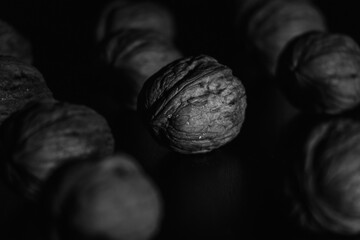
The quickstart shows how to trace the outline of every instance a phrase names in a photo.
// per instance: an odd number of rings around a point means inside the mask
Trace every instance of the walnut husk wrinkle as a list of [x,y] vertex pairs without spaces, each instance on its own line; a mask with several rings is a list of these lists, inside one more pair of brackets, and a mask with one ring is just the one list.
[[278,77],[280,86],[290,102],[300,109],[308,112],[330,114],[338,114],[353,109],[359,105],[360,101],[360,49],[358,45],[351,37],[340,34],[335,34],[316,32],[301,35],[288,45],[281,57],[277,75]]
[[14,112],[22,108],[27,103],[34,100],[49,98],[53,97],[52,93],[48,87],[42,75],[35,67],[13,57],[7,56],[0,56],[0,124]]
[[2,164],[6,165],[6,174],[10,182],[27,196],[32,197],[36,195],[42,184],[57,167],[70,160],[87,158],[93,156],[107,156],[113,153],[114,149],[114,142],[110,127],[105,119],[93,110],[85,106],[53,101],[41,101],[30,103],[20,110],[12,115],[5,121],[1,127],[0,144],[3,160]]
[[204,153],[220,147],[227,143],[236,137],[240,131],[245,116],[246,102],[246,97],[245,90],[240,80],[232,75],[231,69],[217,62],[214,58],[204,55],[182,58],[167,65],[150,77],[144,86],[139,96],[138,108],[151,132],[159,141],[168,146],[173,150],[182,153]]

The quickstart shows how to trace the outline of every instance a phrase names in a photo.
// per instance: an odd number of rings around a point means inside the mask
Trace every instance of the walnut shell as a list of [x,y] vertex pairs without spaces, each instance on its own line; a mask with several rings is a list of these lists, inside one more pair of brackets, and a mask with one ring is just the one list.
[[248,20],[247,35],[249,39],[258,53],[266,68],[270,74],[275,75],[279,55],[280,55],[287,43],[295,37],[310,31],[325,31],[327,27],[322,13],[309,1],[299,0],[276,0],[266,1],[258,1],[257,5],[253,6],[248,10],[251,15]]
[[86,158],[92,156],[106,156],[112,154],[114,149],[114,140],[110,129],[105,119],[93,110],[85,106],[71,104],[53,101],[40,101],[30,103],[23,108],[6,119],[0,129],[0,149],[6,169],[6,173],[9,181],[24,193],[31,198],[36,195],[41,186],[42,182],[46,180],[53,170],[65,162],[73,159]]
[[28,64],[32,64],[33,59],[32,52],[32,47],[30,42],[26,39],[15,29],[12,26],[5,22],[0,20],[0,55],[3,56],[10,56],[15,57],[23,61]]
[[360,49],[357,43],[347,35],[314,32],[300,36],[289,44],[281,57],[277,75],[283,92],[293,105],[304,111],[329,114],[338,114],[354,108],[360,104]]
[[180,52],[166,39],[153,31],[145,30],[132,29],[120,31],[105,42],[101,52],[101,60],[108,66],[110,66],[115,73],[115,85],[122,86],[128,92],[132,92],[126,102],[126,103],[131,109],[136,110],[138,95],[143,85],[148,78],[167,64],[181,57]]
[[96,236],[102,239],[131,239],[146,240],[151,238],[158,230],[162,216],[162,202],[158,190],[151,180],[142,170],[132,157],[121,154],[94,161],[88,161],[69,166],[56,173],[56,180],[51,179],[53,184],[47,186],[51,189],[49,193],[50,198],[46,200],[47,207],[50,214],[50,234],[59,240],[66,239],[86,239]]
[[123,0],[115,0],[106,5],[106,6],[102,11],[96,30],[96,41],[100,42],[120,30],[128,29],[149,30],[156,32],[170,40],[174,35],[174,22],[173,17],[169,10],[164,6],[158,3],[142,1],[138,2]]
[[325,231],[340,234],[349,234],[351,235],[360,233],[360,148],[360,123],[359,119],[339,118],[329,121],[325,121],[314,128],[311,133],[304,148],[305,156],[304,162],[297,167],[297,172],[300,192],[303,196],[297,200],[298,213],[303,221],[304,226],[309,229]]
[[220,147],[227,143],[236,137],[240,131],[245,116],[246,100],[245,90],[241,82],[232,73],[231,69],[217,62],[214,58],[204,55],[184,58],[175,61],[167,65],[149,78],[139,95],[138,106],[139,111],[142,115],[145,122],[154,136],[163,143],[175,151],[182,153],[204,153]]
[[5,56],[0,56],[0,124],[9,116],[14,112],[22,108],[27,103],[34,100],[46,98],[52,98],[52,93],[47,86],[42,74],[34,67],[23,62],[13,57]]

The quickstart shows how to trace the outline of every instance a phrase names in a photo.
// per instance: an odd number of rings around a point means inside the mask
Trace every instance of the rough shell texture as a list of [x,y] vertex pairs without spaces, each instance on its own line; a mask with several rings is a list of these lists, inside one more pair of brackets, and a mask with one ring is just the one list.
[[9,116],[14,112],[22,108],[27,103],[34,100],[45,98],[52,98],[52,93],[47,86],[41,73],[34,67],[12,57],[0,56],[0,124]]
[[275,0],[273,1],[258,1],[258,4],[249,9],[250,15],[248,22],[247,35],[262,59],[268,71],[273,75],[275,74],[278,58],[284,48],[289,41],[295,37],[310,31],[326,31],[326,25],[322,14],[310,1],[298,0]]
[[9,181],[27,195],[31,197],[36,195],[43,181],[46,180],[53,170],[65,162],[72,159],[85,158],[92,156],[106,156],[112,154],[114,149],[114,140],[110,129],[105,119],[94,111],[86,106],[76,105],[53,101],[42,101],[40,102],[31,102],[22,109],[14,114],[5,121],[1,127],[0,144],[3,163],[5,164],[6,172]]
[[138,108],[150,130],[157,139],[177,152],[186,153],[204,153],[220,147],[232,140],[238,135],[245,117],[246,99],[245,90],[242,84],[237,78],[232,75],[231,69],[217,62],[214,58],[203,55],[199,56],[184,58],[175,61],[169,64],[153,75],[145,84],[139,96]]
[[10,56],[18,58],[18,59],[23,61],[28,64],[32,64],[33,59],[32,54],[32,47],[29,41],[22,36],[19,32],[10,25],[0,20],[0,55],[3,56]]
[[129,108],[136,110],[137,100],[138,95],[143,85],[148,78],[164,66],[173,61],[180,58],[181,54],[176,49],[169,41],[153,31],[132,29],[120,31],[105,42],[101,51],[101,58],[106,65],[111,66],[116,73],[118,73],[119,79],[115,79],[120,86],[129,86],[127,91],[132,91],[131,97],[128,101]]
[[330,121],[327,121],[317,126],[312,132],[308,139],[305,149],[305,156],[304,163],[297,169],[297,173],[299,181],[300,191],[304,196],[302,201],[298,201],[301,210],[299,212],[302,217],[304,225],[308,228],[327,231],[340,234],[356,234],[360,233],[360,148],[360,120],[341,118]]
[[282,91],[294,105],[302,110],[316,113],[337,114],[354,108],[360,104],[360,49],[357,43],[351,38],[345,35],[314,32],[302,35],[289,44],[281,57],[277,74]]
[[162,204],[160,196],[157,189],[149,177],[145,175],[134,159],[126,155],[116,155],[96,162],[96,163],[88,161],[74,166],[69,166],[67,169],[57,173],[57,179],[51,187],[51,200],[46,202],[49,204],[52,223],[50,228],[55,239],[89,239],[95,235],[100,239],[132,239],[145,240],[150,239],[157,231],[159,227],[162,214]]
[[169,39],[173,38],[174,34],[174,24],[173,17],[169,10],[160,4],[152,2],[140,2],[121,0],[116,0],[111,2],[104,8],[100,17],[96,32],[96,41],[100,42],[120,30],[129,29],[152,30]]

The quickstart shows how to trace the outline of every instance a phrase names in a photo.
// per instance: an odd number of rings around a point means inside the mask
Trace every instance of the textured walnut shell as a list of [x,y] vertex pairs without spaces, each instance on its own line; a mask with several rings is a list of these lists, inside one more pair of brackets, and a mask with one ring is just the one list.
[[155,137],[163,143],[175,151],[183,153],[204,153],[220,147],[232,140],[238,135],[245,117],[246,99],[245,90],[242,84],[232,73],[231,69],[217,62],[214,58],[203,55],[199,56],[184,58],[175,61],[167,65],[149,78],[145,84],[139,96],[138,108],[145,122]]
[[46,180],[53,170],[65,162],[72,159],[86,158],[92,156],[106,156],[112,154],[114,147],[114,140],[110,129],[105,119],[93,110],[85,106],[71,104],[53,101],[43,101],[39,102],[31,102],[23,108],[6,119],[1,127],[0,136],[0,144],[2,157],[8,179],[11,183],[17,187],[29,197],[36,196],[42,182]]
[[121,86],[133,94],[128,94],[129,98],[126,103],[131,109],[136,110],[138,95],[143,85],[148,78],[167,64],[181,57],[180,52],[166,39],[153,31],[143,30],[132,29],[120,31],[106,42],[105,43],[101,51],[101,58],[107,66],[111,66],[118,78],[116,81],[115,85]]
[[35,68],[15,58],[6,56],[0,56],[0,124],[9,116],[14,112],[22,108],[27,103],[34,100],[45,98],[52,98],[52,93],[47,86],[42,74]]
[[10,25],[0,20],[0,55],[3,56],[10,56],[18,58],[18,59],[23,61],[28,64],[32,64],[33,59],[32,54],[32,47],[29,41],[22,36],[19,32]]
[[278,58],[284,48],[289,41],[295,37],[310,31],[326,31],[326,25],[322,14],[310,1],[298,0],[274,0],[266,1],[260,1],[248,10],[251,15],[248,20],[247,34],[249,39],[260,56],[261,59],[264,63],[267,70],[273,75],[275,75]]
[[151,180],[141,169],[132,157],[125,155],[117,155],[96,161],[89,161],[70,166],[57,173],[56,180],[51,179],[53,184],[48,186],[51,190],[50,199],[45,200],[49,209],[51,225],[50,227],[52,236],[57,236],[53,239],[86,239],[96,236],[102,239],[132,239],[145,240],[150,239],[157,231],[159,227],[162,214],[162,204],[160,196],[156,187]]
[[156,32],[170,40],[174,35],[174,21],[172,15],[167,8],[157,3],[151,2],[137,1],[116,0],[109,3],[102,11],[96,30],[96,41],[100,42],[120,30],[128,29],[149,30]]
[[299,212],[304,224],[307,228],[326,231],[341,234],[360,234],[360,120],[341,118],[324,122],[314,128],[308,138],[305,148],[305,156],[304,161],[297,169],[297,173],[299,181],[299,189],[303,196],[297,200],[301,210]]
[[289,44],[281,57],[277,74],[280,86],[290,102],[300,109],[306,111],[318,113],[335,114],[350,110],[359,105],[360,101],[360,49],[357,43],[351,38],[345,35],[314,32],[300,36]]

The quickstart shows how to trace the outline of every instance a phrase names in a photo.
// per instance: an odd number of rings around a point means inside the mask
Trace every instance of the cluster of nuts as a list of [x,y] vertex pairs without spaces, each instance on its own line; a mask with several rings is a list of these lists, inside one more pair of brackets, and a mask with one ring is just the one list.
[[[156,235],[162,221],[163,205],[158,188],[133,157],[115,152],[112,131],[106,119],[88,106],[72,104],[55,99],[40,72],[32,66],[31,44],[7,24],[0,22],[0,153],[2,157],[0,172],[7,182],[22,192],[29,199],[43,200],[47,227],[47,238],[56,240],[69,239],[134,239],[147,240]],[[112,85],[129,96],[125,101],[118,104],[135,112],[155,139],[181,159],[201,158],[210,152],[227,144],[238,136],[243,126],[247,104],[245,87],[228,66],[207,55],[183,56],[174,44],[174,20],[170,11],[158,3],[126,0],[114,0],[107,4],[101,13],[95,33],[96,44],[99,48],[99,57],[106,69],[112,73]],[[294,106],[313,117],[317,114],[334,115],[346,113],[360,106],[360,48],[354,40],[345,35],[328,33],[324,16],[310,0],[243,0],[240,5],[239,16],[240,24],[246,23],[246,36],[262,61],[269,76],[274,77],[283,93]],[[301,198],[295,200],[294,207],[307,229],[319,229],[334,233],[351,235],[360,233],[360,167],[360,119],[340,117],[318,125],[306,139],[301,164],[296,165],[294,173]],[[239,179],[230,175],[239,171],[235,167],[232,171],[221,174],[214,170],[213,183],[218,184],[217,180],[224,178],[229,191],[223,191],[224,198],[238,191],[233,183]],[[227,159],[221,157],[218,163]],[[206,188],[201,194],[207,195]]]
[[323,14],[308,0],[287,0],[260,1],[245,1],[240,16],[240,20],[247,21],[247,36],[252,43],[258,55],[263,61],[269,74],[275,77],[283,93],[294,106],[305,112],[327,114],[336,114],[352,110],[360,104],[359,92],[360,78],[358,77],[360,69],[360,59],[359,45],[350,37],[343,34],[328,33]]
[[[73,239],[77,237],[84,239],[95,235],[111,239],[149,239],[157,230],[161,220],[162,206],[159,194],[155,186],[132,157],[125,155],[114,155],[114,139],[110,128],[105,118],[89,107],[65,102],[54,99],[52,91],[48,87],[41,73],[29,63],[30,59],[26,54],[30,46],[18,43],[23,38],[6,25],[4,29],[0,29],[0,130],[1,176],[12,188],[17,190],[28,200],[35,202],[46,200],[44,205],[50,232],[46,233],[46,239]],[[9,45],[15,48],[10,50]]]
[[177,152],[189,154],[209,152],[226,144],[237,136],[243,123],[246,105],[245,91],[241,82],[233,76],[229,68],[217,62],[214,58],[202,55],[183,58],[173,44],[174,30],[174,24],[170,12],[160,5],[150,2],[142,2],[114,1],[103,10],[96,32],[96,40],[101,46],[101,57],[105,64],[111,67],[117,76],[115,81],[119,81],[119,89],[129,85],[125,90],[133,92],[127,102],[131,109],[137,109],[151,133],[162,144]]
[[335,119],[322,121],[315,126],[306,137],[304,146],[299,154],[300,164],[296,161],[292,163],[295,170],[296,187],[290,191],[295,199],[294,208],[299,221],[308,230],[320,230],[340,234],[359,234],[360,230],[359,205],[359,191],[360,127],[359,117],[350,117],[343,114],[355,114],[360,104],[360,47],[352,38],[344,34],[336,34],[328,32],[323,14],[309,0],[281,0],[265,1],[242,1],[240,13],[240,21],[246,21],[246,33],[257,54],[263,62],[269,75],[275,78],[281,91],[288,101],[304,113],[310,118],[316,118],[320,116],[330,116]]

